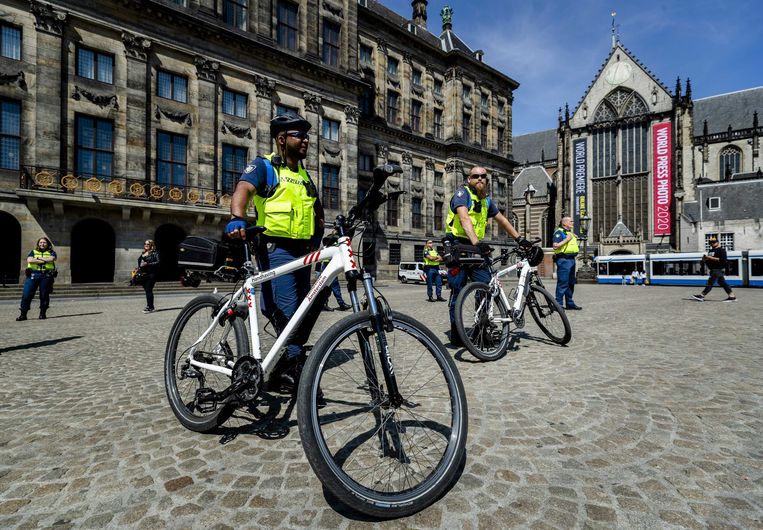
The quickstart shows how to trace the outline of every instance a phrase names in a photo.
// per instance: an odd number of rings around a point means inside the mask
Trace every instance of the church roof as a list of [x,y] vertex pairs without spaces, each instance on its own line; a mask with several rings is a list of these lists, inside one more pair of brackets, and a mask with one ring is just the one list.
[[[708,222],[730,220],[756,219],[763,217],[763,179],[751,179],[747,180],[726,182],[717,182],[710,184],[700,184],[697,188],[697,197],[702,199],[698,201],[687,202],[684,205],[684,215],[693,222],[704,221]],[[720,209],[710,210],[708,206],[709,197],[720,197]]]
[[474,53],[452,30],[449,29],[442,32],[440,36],[440,39],[443,51],[448,52],[457,49],[461,50],[471,55]]
[[545,160],[557,160],[557,131],[552,129],[541,131],[513,137],[512,144],[512,154],[515,161],[520,164],[531,163],[537,163],[541,161],[542,152]]
[[633,237],[633,234],[622,221],[618,221],[610,233],[608,237],[612,238],[613,237],[617,237],[621,236],[626,237]]
[[735,130],[753,128],[753,114],[757,109],[760,120],[763,120],[763,87],[758,87],[694,100],[694,112],[693,133],[695,137],[703,134],[704,121],[707,121],[709,134],[724,132],[730,127]]
[[543,167],[539,166],[532,166],[523,169],[515,179],[512,185],[513,199],[524,199],[524,193],[528,186],[535,190],[535,198],[548,196],[548,186],[552,181],[550,177]]

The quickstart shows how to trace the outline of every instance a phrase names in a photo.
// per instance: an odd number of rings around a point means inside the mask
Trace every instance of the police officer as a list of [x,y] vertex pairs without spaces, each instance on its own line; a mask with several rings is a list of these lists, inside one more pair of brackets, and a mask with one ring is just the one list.
[[42,237],[38,241],[35,249],[28,254],[27,261],[26,275],[20,307],[20,314],[15,320],[20,321],[25,321],[36,291],[39,286],[40,296],[40,306],[39,319],[46,319],[46,313],[49,306],[50,294],[52,290],[56,268],[55,263],[57,256],[50,241],[47,237]]
[[[484,254],[489,252],[489,245],[483,242],[488,218],[493,218],[508,235],[515,239],[518,245],[525,247],[532,246],[526,239],[522,238],[506,217],[498,209],[488,196],[488,177],[486,168],[477,166],[471,169],[466,180],[466,185],[457,189],[451,201],[446,223],[447,237],[458,243],[479,246]],[[448,280],[451,290],[449,306],[451,329],[451,343],[456,346],[463,346],[455,328],[455,301],[466,280],[467,271],[457,265],[449,267]],[[471,280],[489,283],[491,275],[485,268],[469,268],[468,273]]]
[[442,258],[433,246],[433,241],[428,239],[423,253],[424,265],[424,272],[426,276],[428,302],[435,302],[433,295],[433,283],[436,287],[436,301],[440,301],[444,302],[446,300],[441,296],[442,286],[442,279],[440,275],[439,266],[440,262],[442,262]]
[[573,219],[569,216],[563,216],[558,227],[555,231],[553,237],[554,260],[557,267],[557,283],[555,297],[557,302],[568,310],[579,310],[583,308],[573,301],[574,288],[576,281],[576,259],[579,249],[577,236],[573,233]]
[[[297,113],[290,111],[276,116],[270,123],[270,132],[276,143],[276,152],[254,159],[244,170],[233,194],[231,204],[231,220],[224,230],[233,238],[245,238],[247,204],[252,201],[257,212],[256,225],[266,227],[256,251],[256,257],[260,270],[275,268],[305,255],[318,243],[323,232],[323,212],[316,189],[302,162],[307,157],[311,124]],[[273,324],[277,332],[281,333],[310,289],[310,269],[306,267],[264,283],[261,298],[262,312]],[[294,392],[304,358],[304,344],[310,332],[304,332],[292,337],[287,349],[286,364],[276,368],[277,372],[287,372]],[[318,305],[318,313],[305,318],[302,328],[310,330],[321,309]]]

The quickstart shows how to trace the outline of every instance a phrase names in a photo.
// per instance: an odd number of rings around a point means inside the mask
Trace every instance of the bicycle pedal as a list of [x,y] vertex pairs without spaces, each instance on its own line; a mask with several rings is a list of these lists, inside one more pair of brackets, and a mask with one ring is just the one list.
[[203,413],[211,413],[217,408],[216,393],[213,389],[207,388],[199,388],[196,392],[196,408]]

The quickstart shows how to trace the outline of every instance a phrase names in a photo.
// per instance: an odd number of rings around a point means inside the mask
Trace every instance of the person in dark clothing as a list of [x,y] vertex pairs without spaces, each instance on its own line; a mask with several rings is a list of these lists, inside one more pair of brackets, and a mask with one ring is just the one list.
[[38,288],[40,293],[40,308],[39,319],[46,319],[46,315],[52,290],[56,270],[55,263],[57,256],[53,249],[51,241],[46,237],[42,237],[38,241],[35,249],[30,252],[27,258],[26,279],[24,284],[22,297],[20,305],[20,314],[15,320],[20,321],[27,320],[27,314],[31,306],[32,300]]
[[143,313],[150,313],[155,311],[153,289],[157,280],[157,274],[159,263],[159,254],[157,253],[154,240],[146,240],[143,248],[143,252],[138,259],[138,271],[145,273],[145,279],[142,285],[146,295],[147,306],[144,308]]
[[725,290],[727,297],[723,302],[735,302],[737,299],[724,277],[727,263],[727,255],[726,250],[722,247],[717,239],[710,239],[711,250],[701,259],[707,264],[709,271],[709,276],[706,286],[701,294],[691,295],[695,300],[704,301],[705,297],[712,289],[715,282]]

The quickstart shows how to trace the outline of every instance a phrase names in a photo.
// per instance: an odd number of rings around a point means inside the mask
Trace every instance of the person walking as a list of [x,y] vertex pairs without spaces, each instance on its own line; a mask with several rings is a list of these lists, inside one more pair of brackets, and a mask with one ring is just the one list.
[[[423,254],[424,264],[424,272],[426,277],[428,302],[443,301],[447,301],[442,297],[442,279],[440,274],[439,265],[442,261],[442,258],[434,247],[432,240],[427,240]],[[435,286],[436,300],[433,296],[433,284]]]
[[138,257],[138,266],[137,270],[144,275],[142,285],[145,292],[147,304],[142,313],[150,313],[155,311],[153,289],[156,283],[159,263],[159,255],[156,249],[155,242],[149,239],[144,242],[142,254]]
[[709,275],[706,286],[701,294],[691,295],[695,300],[704,301],[706,296],[712,289],[716,281],[719,286],[723,288],[728,297],[723,302],[736,302],[737,299],[731,288],[725,280],[725,272],[727,264],[727,251],[722,247],[717,239],[711,237],[710,242],[711,249],[701,260],[706,263],[709,269]]
[[[510,222],[498,209],[488,195],[488,175],[485,167],[475,166],[469,172],[464,186],[458,188],[451,200],[446,222],[446,238],[456,243],[478,246],[483,254],[489,254],[490,246],[483,241],[488,219],[494,219],[503,230],[516,241],[519,246],[525,247],[532,246],[526,239],[522,238]],[[448,281],[451,291],[449,302],[450,330],[450,343],[455,346],[464,346],[455,328],[455,302],[468,277],[473,281],[489,283],[491,277],[489,271],[483,267],[464,269],[455,263],[448,268]]]
[[[311,123],[295,112],[289,111],[274,117],[270,123],[270,133],[276,144],[276,151],[256,158],[246,166],[234,191],[231,201],[231,219],[224,230],[230,237],[243,239],[248,222],[246,218],[247,205],[253,201],[257,213],[256,224],[267,229],[260,237],[255,254],[260,271],[272,269],[301,257],[317,246],[324,229],[324,214],[316,189],[302,162],[307,156]],[[305,267],[262,284],[261,305],[263,315],[271,321],[277,333],[281,334],[310,289],[310,269]],[[285,361],[277,365],[271,380],[281,380],[295,392],[305,357],[304,345],[323,305],[322,301],[315,312],[309,312],[287,346]]]
[[[561,220],[559,226],[554,232],[552,240],[552,246],[554,250],[554,261],[557,267],[557,283],[555,295],[556,301],[567,310],[579,310],[583,308],[576,304],[573,299],[576,276],[576,257],[579,250],[578,239],[573,230],[573,219],[569,216],[564,216]],[[636,279],[632,276],[632,282]]]
[[40,304],[39,319],[46,319],[47,310],[49,306],[52,289],[56,272],[55,262],[57,257],[50,240],[46,237],[42,237],[37,241],[36,248],[27,255],[26,279],[24,283],[22,296],[20,304],[20,313],[15,321],[27,321],[27,314],[30,309],[32,300],[39,287]]

